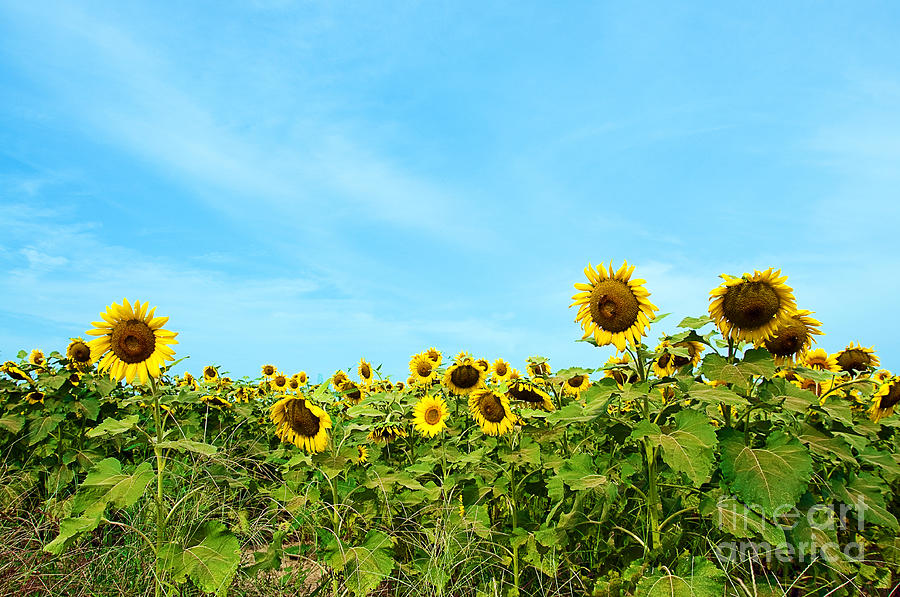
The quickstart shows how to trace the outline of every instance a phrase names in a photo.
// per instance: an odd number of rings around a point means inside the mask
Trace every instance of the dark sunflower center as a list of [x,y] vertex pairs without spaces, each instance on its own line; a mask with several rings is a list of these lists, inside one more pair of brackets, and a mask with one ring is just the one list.
[[425,412],[424,416],[425,422],[429,425],[435,425],[439,422],[440,418],[440,410],[436,407],[429,407]]
[[900,383],[893,383],[890,387],[887,395],[881,397],[879,405],[880,409],[888,409],[893,407],[900,403]]
[[110,343],[111,349],[118,358],[124,362],[130,364],[145,361],[153,354],[155,347],[155,337],[152,330],[145,322],[137,320],[131,320],[116,324],[112,331]]
[[361,401],[362,397],[360,389],[356,385],[352,383],[348,383],[345,387],[345,396],[352,401],[357,402]]
[[286,411],[288,423],[294,432],[304,437],[314,437],[319,433],[320,423],[319,418],[308,408],[302,400],[291,400],[286,405]]
[[808,338],[807,326],[793,318],[790,323],[780,329],[773,338],[765,341],[765,346],[773,355],[784,357],[793,355],[800,351],[806,343]]
[[217,374],[216,370],[212,367],[207,367],[204,371],[204,376],[209,377],[211,378],[216,376]]
[[639,310],[639,302],[626,284],[618,280],[608,279],[596,284],[592,291],[589,304],[592,320],[603,329],[610,332],[616,333],[625,331],[636,322]]
[[297,379],[300,384],[305,384],[307,380],[307,376],[305,374],[304,375],[300,375]]
[[827,363],[825,359],[820,358],[816,357],[808,360],[807,365],[810,369],[819,370],[825,370],[827,367]]
[[421,377],[427,377],[431,374],[432,370],[432,366],[430,361],[419,361],[416,366],[417,374]]
[[462,365],[457,367],[451,372],[450,379],[454,385],[462,389],[466,389],[474,387],[478,382],[480,378],[479,370],[471,365]]
[[661,368],[666,368],[671,360],[671,355],[668,353],[663,353],[658,360],[658,366]]
[[480,410],[483,417],[490,422],[497,423],[505,419],[506,413],[500,400],[492,394],[485,394],[479,403]]
[[842,370],[851,373],[863,371],[868,367],[871,362],[869,354],[864,351],[857,349],[850,349],[842,351],[837,358],[838,364]]
[[507,375],[508,371],[507,365],[505,363],[501,363],[496,366],[495,370],[498,376],[502,377]]
[[733,324],[742,329],[753,330],[761,327],[770,322],[780,308],[780,298],[772,286],[765,282],[758,281],[756,282],[746,282],[730,287],[724,297],[722,306],[724,316]]
[[372,375],[370,366],[368,364],[364,364],[361,368],[360,372],[362,377],[367,379],[368,378]]
[[78,342],[73,345],[71,349],[71,354],[74,361],[80,362],[84,362],[90,360],[90,348],[86,344],[82,342]]
[[576,375],[569,379],[569,385],[574,388],[580,387],[584,383],[585,376],[581,375]]
[[288,384],[290,388],[295,390],[298,389],[300,384],[298,380],[294,379],[291,379]]
[[273,366],[269,365],[265,365],[263,369],[263,373],[268,376],[269,376],[273,375],[275,370]]
[[274,382],[276,386],[281,387],[285,386],[287,382],[287,378],[283,375],[279,375],[274,378]]

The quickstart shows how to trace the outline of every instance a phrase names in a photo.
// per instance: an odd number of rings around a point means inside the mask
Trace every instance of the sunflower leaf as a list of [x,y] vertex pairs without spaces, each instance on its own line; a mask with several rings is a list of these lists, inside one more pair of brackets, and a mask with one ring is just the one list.
[[582,453],[574,456],[565,461],[555,477],[558,481],[569,485],[572,490],[577,491],[590,490],[607,484],[607,477],[597,473],[592,459],[590,455]]
[[648,438],[654,446],[661,446],[663,461],[673,469],[686,474],[696,488],[709,479],[713,467],[714,449],[717,443],[715,431],[706,415],[696,411],[679,411],[674,417],[676,426],[673,430],[663,432],[660,427],[647,421],[641,421],[630,435],[635,439]]
[[19,433],[22,429],[25,423],[25,417],[20,415],[8,415],[0,419],[0,427],[4,428],[14,435]]
[[177,439],[179,440],[163,441],[156,444],[159,448],[173,449],[179,452],[191,452],[207,456],[215,455],[218,451],[217,447],[210,444],[184,439]]
[[744,445],[741,434],[732,433],[721,440],[721,470],[733,490],[744,502],[759,507],[766,515],[771,515],[777,510],[795,506],[799,498],[805,491],[812,474],[812,462],[807,448],[796,439],[779,431],[770,435],[764,448],[752,448]]
[[240,562],[240,545],[238,540],[220,521],[209,521],[204,523],[182,543],[172,542],[162,545],[158,557],[164,569],[168,570],[173,580],[178,583],[183,582],[189,576],[196,586],[206,592],[219,592],[229,586]]
[[699,329],[713,322],[714,320],[707,316],[702,316],[698,317],[684,317],[677,327],[695,330]]
[[281,563],[283,554],[283,541],[286,531],[281,530],[274,533],[272,540],[265,552],[256,552],[253,554],[254,558],[254,564],[243,567],[242,572],[252,575],[262,570],[277,570],[281,567]]
[[60,522],[59,529],[59,533],[56,538],[43,547],[44,551],[54,555],[59,555],[66,549],[80,536],[96,529],[100,521],[101,513],[97,512],[84,516],[64,519]]
[[702,515],[712,519],[719,528],[738,538],[752,538],[758,535],[775,547],[782,545],[786,542],[785,530],[779,525],[765,518],[752,510],[748,506],[733,498],[720,495],[716,497],[708,496],[701,499],[700,511]]
[[92,429],[86,432],[86,437],[93,438],[108,434],[112,436],[124,433],[132,429],[138,423],[139,415],[128,415],[120,420],[108,417],[101,423]]
[[29,438],[29,445],[34,445],[48,436],[64,419],[64,415],[58,414],[52,414],[46,417],[31,420]]
[[343,545],[333,552],[331,560],[332,566],[338,569],[343,569],[347,586],[355,596],[362,597],[371,593],[386,578],[390,575],[396,564],[391,553],[393,542],[389,536],[381,531],[369,531],[362,545],[354,547]]
[[98,463],[88,474],[80,486],[74,499],[72,508],[74,513],[88,512],[92,513],[96,511],[103,512],[109,504],[117,508],[124,508],[134,505],[144,492],[147,486],[156,477],[149,462],[141,463],[132,474],[123,473],[121,463],[114,458],[106,458]]
[[848,484],[844,483],[842,479],[836,478],[832,480],[832,489],[837,498],[842,500],[844,504],[855,507],[856,520],[861,531],[863,523],[873,523],[884,527],[895,533],[900,532],[900,524],[895,516],[887,510],[884,493],[890,492],[889,487],[879,478],[869,473],[864,473]]
[[682,559],[675,575],[667,569],[642,577],[636,588],[635,594],[644,597],[718,597],[724,593],[726,576],[723,572],[703,557],[696,557],[692,560]]

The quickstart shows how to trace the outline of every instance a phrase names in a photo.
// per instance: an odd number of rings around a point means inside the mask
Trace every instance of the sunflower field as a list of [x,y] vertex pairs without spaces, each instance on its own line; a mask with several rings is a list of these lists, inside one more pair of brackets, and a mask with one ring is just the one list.
[[853,342],[834,355],[814,346],[821,323],[799,306],[781,271],[772,268],[723,279],[709,294],[709,315],[681,318],[677,333],[649,342],[651,330],[663,317],[633,265],[587,267],[573,299],[584,342],[618,349],[613,358],[584,367],[554,368],[547,357],[533,356],[519,368],[501,358],[428,349],[412,356],[405,374],[392,379],[367,359],[314,385],[305,372],[285,372],[263,363],[256,379],[231,379],[219,365],[175,376],[177,333],[143,301],[114,303],[79,337],[51,352],[23,352],[0,367],[0,593],[23,595],[376,595],[512,597],[520,595],[669,596],[887,595],[900,584],[900,418],[900,378],[882,367],[874,349]]

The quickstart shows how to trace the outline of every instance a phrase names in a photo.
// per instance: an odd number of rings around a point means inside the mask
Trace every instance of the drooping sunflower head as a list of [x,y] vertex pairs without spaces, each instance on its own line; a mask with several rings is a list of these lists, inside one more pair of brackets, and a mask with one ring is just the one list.
[[835,373],[839,373],[841,369],[838,364],[835,355],[828,355],[822,347],[814,350],[805,352],[802,356],[800,361],[802,365],[808,368],[821,371],[825,371]]
[[397,392],[401,392],[404,390],[405,386],[404,382],[398,381],[394,386],[393,390]]
[[358,449],[356,463],[359,464],[363,464],[367,462],[369,453],[367,447],[359,444]]
[[469,405],[470,413],[485,433],[494,436],[503,435],[512,429],[517,419],[510,409],[508,398],[504,395],[489,389],[477,389],[469,395]]
[[882,385],[873,397],[873,402],[871,407],[868,412],[872,421],[877,423],[880,419],[891,415],[900,402],[900,377],[893,377]]
[[403,438],[407,437],[406,431],[399,425],[388,423],[382,423],[373,428],[370,432],[367,437],[371,441],[388,444],[398,438]]
[[549,394],[533,382],[523,380],[509,382],[507,396],[512,399],[517,401],[524,402],[529,408],[550,411],[555,410],[555,406]]
[[880,362],[878,358],[874,353],[874,348],[866,348],[859,344],[854,344],[852,341],[847,347],[836,355],[837,365],[844,371],[854,375],[879,366]]
[[339,390],[348,404],[354,405],[359,404],[366,395],[365,386],[358,384],[351,380],[347,379],[340,386]]
[[28,359],[29,363],[35,366],[39,367],[43,367],[45,363],[45,356],[43,352],[39,349],[35,349],[31,351]]
[[420,353],[412,357],[409,364],[410,375],[411,384],[414,384],[426,386],[431,384],[437,377],[437,372],[435,362],[428,357],[426,353]]
[[576,321],[581,323],[585,339],[592,335],[597,346],[614,344],[619,351],[624,351],[629,341],[635,345],[645,333],[658,308],[648,301],[649,293],[643,286],[645,281],[640,279],[631,279],[635,266],[628,266],[627,261],[615,272],[611,263],[607,272],[602,263],[595,269],[589,264],[584,271],[589,283],[576,283],[575,287],[579,292],[572,297],[574,301],[571,306],[579,305]]
[[1,371],[13,379],[19,381],[25,381],[33,383],[33,381],[28,373],[25,372],[14,363],[10,361],[6,361],[0,368]]
[[620,387],[625,383],[635,383],[638,378],[637,374],[630,366],[630,357],[628,353],[623,353],[619,356],[610,356],[604,367],[604,376],[614,379]]
[[346,373],[342,370],[337,370],[333,375],[330,380],[332,385],[335,389],[339,391],[342,384],[349,379]]
[[810,316],[813,312],[806,310],[800,310],[787,318],[776,328],[771,337],[765,339],[762,343],[765,347],[775,358],[778,364],[793,363],[796,357],[809,349],[814,341],[813,335],[821,335],[822,333],[818,328],[823,324]]
[[710,316],[725,337],[758,344],[772,336],[778,328],[788,323],[788,319],[797,311],[792,289],[784,283],[788,276],[781,276],[781,271],[770,268],[764,271],[755,271],[753,275],[746,273],[740,278],[722,274],[723,284],[711,291],[709,310]]
[[90,348],[86,342],[80,337],[72,337],[66,351],[66,356],[69,362],[70,367],[85,368],[91,363],[91,353]]
[[292,378],[296,379],[301,386],[308,384],[308,376],[305,371],[301,371],[295,374]]
[[700,362],[702,353],[706,347],[702,342],[684,340],[674,344],[675,348],[685,349],[689,352],[687,357],[673,353],[672,358],[676,372],[689,363],[695,366]]
[[442,358],[442,353],[434,347],[430,347],[424,354],[428,357],[427,358],[433,362],[435,367],[441,364]]
[[483,358],[475,360],[475,365],[487,374],[490,372],[491,366],[489,362]]
[[218,377],[218,371],[216,367],[212,365],[207,365],[209,366],[204,367],[203,374],[204,381],[209,382],[215,381]]
[[332,425],[330,417],[323,409],[302,397],[296,396],[279,396],[277,402],[271,407],[270,412],[271,419],[276,427],[275,433],[284,443],[292,443],[310,453],[317,453],[323,451],[327,445],[328,435],[327,431]]
[[261,372],[263,377],[268,378],[274,376],[276,372],[275,366],[270,364],[264,364],[261,368]]
[[663,340],[656,348],[655,352],[656,356],[653,361],[652,366],[655,375],[660,378],[673,375],[676,368],[675,366],[674,355],[669,352],[672,346],[668,340]]
[[38,403],[43,404],[45,395],[43,392],[37,391],[36,390],[27,393],[25,397],[28,403],[33,405]]
[[467,395],[477,389],[482,387],[487,373],[481,368],[470,358],[466,358],[456,362],[448,368],[444,375],[443,382],[446,387],[451,391],[459,395]]
[[587,374],[577,374],[571,376],[564,381],[562,385],[562,392],[567,395],[578,398],[584,390],[591,386],[591,382]]
[[99,361],[98,370],[102,372],[108,372],[111,378],[118,381],[124,378],[129,384],[136,376],[145,384],[150,377],[159,377],[167,361],[174,360],[174,351],[169,345],[177,343],[176,337],[177,333],[162,329],[169,317],[155,317],[155,308],[148,309],[149,303],[137,301],[132,304],[124,298],[122,304],[112,304],[101,315],[102,321],[92,322],[95,327],[87,331],[87,335],[96,336],[88,344],[90,348],[92,361]]
[[892,376],[891,372],[886,370],[879,370],[872,375],[872,380],[878,384],[882,384],[888,381]]
[[233,405],[224,396],[217,395],[205,395],[201,396],[201,401],[210,406],[218,408],[229,408]]
[[415,404],[413,423],[417,431],[425,437],[432,437],[446,429],[445,421],[449,412],[445,401],[440,397],[426,395]]
[[371,364],[364,359],[361,358],[357,369],[359,377],[362,383],[369,386],[372,382],[374,375],[373,370]]
[[528,357],[526,369],[528,375],[533,378],[544,377],[550,376],[552,373],[548,362],[541,357]]
[[500,382],[507,380],[512,372],[512,368],[508,362],[501,358],[498,358],[493,364],[491,368],[493,380],[499,383]]
[[178,383],[179,386],[195,386],[196,384],[194,377],[190,373],[186,371],[183,375],[181,380]]

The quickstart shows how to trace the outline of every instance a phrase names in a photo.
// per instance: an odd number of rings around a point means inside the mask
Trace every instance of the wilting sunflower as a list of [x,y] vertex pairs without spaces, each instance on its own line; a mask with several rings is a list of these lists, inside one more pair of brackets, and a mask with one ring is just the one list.
[[604,377],[613,378],[620,387],[625,383],[635,383],[638,378],[637,373],[629,367],[625,367],[630,364],[630,357],[628,353],[622,353],[621,356],[610,356],[604,367]]
[[880,362],[874,353],[874,348],[866,348],[859,344],[854,344],[852,341],[845,349],[839,352],[836,356],[837,363],[842,370],[851,374],[856,374],[879,366]]
[[91,359],[91,353],[90,348],[81,337],[72,338],[66,350],[66,355],[69,362],[69,366],[76,368],[83,369],[90,365]]
[[427,356],[427,358],[433,362],[435,367],[441,364],[442,358],[442,353],[435,348],[431,347],[423,353]]
[[45,363],[45,357],[43,352],[38,349],[33,349],[30,354],[28,361],[33,365],[39,367],[43,367]]
[[493,364],[491,368],[492,376],[493,380],[498,383],[505,381],[509,378],[512,371],[512,366],[502,358],[498,358]]
[[544,360],[531,360],[536,358],[531,356],[527,361],[526,369],[529,376],[534,378],[539,377],[551,376],[551,370],[548,362]]
[[494,436],[501,436],[512,429],[517,419],[512,413],[506,396],[489,389],[479,389],[472,392],[469,397],[469,406],[470,412],[485,433]]
[[841,369],[838,364],[835,355],[828,355],[823,348],[819,348],[812,351],[809,351],[803,354],[800,361],[801,365],[811,369],[836,373],[840,373]]
[[784,283],[788,276],[781,276],[781,271],[770,268],[764,271],[755,270],[753,275],[746,273],[740,278],[721,273],[724,283],[711,291],[709,310],[710,316],[725,337],[758,344],[772,336],[778,328],[788,324],[790,316],[796,312],[796,304],[791,288]]
[[277,393],[282,393],[288,389],[288,384],[289,378],[281,372],[277,372],[271,379],[270,384],[273,390]]
[[556,409],[549,394],[534,383],[523,380],[511,381],[506,395],[514,400],[525,402],[529,408],[551,411]]
[[232,405],[225,397],[217,395],[201,395],[201,401],[211,406],[221,408],[230,408]]
[[772,336],[766,339],[762,343],[765,347],[775,358],[776,363],[783,364],[788,362],[793,363],[796,356],[808,350],[815,341],[812,336],[824,334],[818,328],[821,322],[809,316],[814,312],[807,310],[799,310],[788,318],[776,328]]
[[29,404],[43,404],[45,395],[43,392],[37,391],[32,391],[27,393],[25,397]]
[[578,398],[584,390],[591,386],[591,382],[588,376],[584,374],[576,374],[565,380],[562,385],[562,391],[564,394]]
[[432,437],[439,433],[446,428],[445,420],[448,414],[446,402],[441,398],[434,396],[425,396],[417,402],[414,408],[414,413],[413,424],[417,431],[424,436],[428,437]]
[[452,364],[444,374],[443,383],[450,391],[460,395],[465,395],[469,394],[475,390],[482,387],[487,373],[481,368],[470,357],[466,357]]
[[293,376],[292,377],[297,380],[300,385],[306,385],[308,382],[308,376],[305,371],[301,371]]
[[476,366],[483,370],[486,374],[490,372],[491,366],[488,360],[484,359],[485,358],[475,359]]
[[261,372],[264,378],[269,378],[275,375],[277,369],[273,365],[269,364],[264,364],[261,368]]
[[410,369],[412,383],[420,385],[430,385],[437,377],[436,364],[424,353],[420,353],[412,357],[409,364],[409,371]]
[[387,444],[398,438],[404,438],[408,436],[405,430],[399,426],[394,424],[381,424],[372,429],[372,430],[367,437],[370,441],[374,441]]
[[7,361],[0,367],[0,371],[5,373],[14,380],[22,381],[26,381],[33,384],[34,382],[28,374],[11,361]]
[[668,340],[665,340],[657,346],[655,353],[659,355],[653,360],[652,367],[655,375],[660,378],[673,375],[675,371],[675,362],[672,354],[667,350],[673,346]]
[[340,387],[339,390],[347,403],[354,405],[359,404],[362,400],[367,395],[365,387],[366,386],[360,385],[353,381],[348,379],[343,382]]
[[900,401],[900,377],[894,377],[888,382],[883,384],[873,397],[873,402],[871,407],[868,412],[871,420],[877,423],[880,419],[891,415]]
[[177,333],[162,329],[169,317],[154,317],[155,307],[148,310],[149,303],[136,301],[132,305],[124,298],[121,305],[114,303],[100,314],[103,321],[93,322],[94,328],[85,333],[96,337],[88,343],[91,350],[91,361],[99,360],[98,369],[102,373],[108,371],[111,378],[118,381],[124,378],[129,383],[138,376],[143,384],[151,377],[159,377],[161,369],[167,361],[174,360],[174,350],[168,345],[177,343],[176,337]]
[[321,408],[302,397],[292,396],[279,396],[277,402],[270,408],[270,416],[276,427],[275,433],[283,442],[292,443],[310,453],[317,453],[323,451],[327,445],[328,435],[327,429],[332,425],[330,416]]
[[207,365],[203,371],[203,375],[204,381],[209,382],[215,381],[218,377],[218,371],[216,367],[211,365]]
[[363,384],[368,385],[372,384],[373,376],[373,372],[371,364],[364,359],[361,358],[358,367],[358,373],[361,380]]
[[642,284],[646,281],[639,279],[631,279],[635,266],[629,267],[626,260],[618,271],[614,271],[611,262],[607,272],[602,263],[595,269],[590,264],[583,270],[590,283],[576,283],[575,288],[580,291],[572,297],[574,301],[571,306],[580,305],[575,322],[580,321],[585,339],[592,335],[597,345],[614,344],[619,351],[625,351],[628,341],[637,345],[658,308],[648,301],[649,293]]
[[362,445],[358,446],[358,447],[358,453],[356,461],[357,464],[362,464],[368,461],[368,448]]

